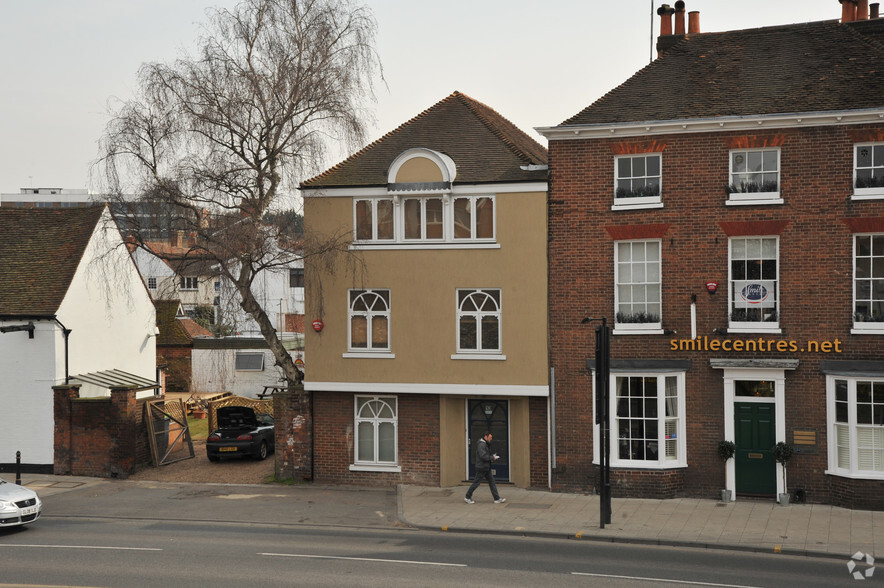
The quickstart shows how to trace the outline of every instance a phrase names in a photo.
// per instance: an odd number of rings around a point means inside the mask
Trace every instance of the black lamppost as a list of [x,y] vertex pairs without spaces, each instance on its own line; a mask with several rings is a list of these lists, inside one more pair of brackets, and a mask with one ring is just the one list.
[[601,319],[601,325],[595,327],[596,407],[595,416],[595,422],[600,426],[601,438],[599,495],[600,493],[600,528],[604,529],[606,523],[610,525],[611,519],[610,451],[610,417],[609,413],[610,399],[609,387],[610,377],[610,330],[607,325],[606,318],[595,319],[590,316],[581,320],[582,324]]

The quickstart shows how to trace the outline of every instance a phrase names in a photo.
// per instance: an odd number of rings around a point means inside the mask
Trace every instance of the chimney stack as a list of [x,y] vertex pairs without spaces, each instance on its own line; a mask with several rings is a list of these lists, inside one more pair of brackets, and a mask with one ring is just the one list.
[[869,4],[868,0],[857,0],[856,17],[855,15],[856,20],[867,20],[869,17]]
[[856,14],[856,0],[839,0],[842,6],[842,14],[841,21],[842,23],[851,22],[855,20]]
[[688,34],[700,33],[700,23],[699,19],[700,15],[699,11],[692,11],[688,13],[689,18],[688,21]]
[[873,3],[869,5],[870,11],[870,17],[871,19],[875,19],[879,18],[879,3]]
[[675,29],[674,34],[685,34],[685,1],[679,0],[675,4]]
[[667,36],[672,34],[672,15],[675,11],[672,7],[667,4],[664,4],[658,8],[657,13],[660,17],[660,36]]

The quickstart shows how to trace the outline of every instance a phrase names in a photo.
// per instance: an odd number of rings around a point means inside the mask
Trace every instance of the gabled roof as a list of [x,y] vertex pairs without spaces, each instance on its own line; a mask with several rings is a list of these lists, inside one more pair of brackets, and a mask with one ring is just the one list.
[[156,308],[157,327],[159,331],[157,338],[157,345],[188,345],[192,342],[194,337],[200,336],[211,337],[212,333],[191,319],[180,316],[180,300],[155,300],[154,304]]
[[[560,126],[672,120],[871,109],[884,107],[884,46],[880,42],[884,33],[884,19],[843,24],[835,20],[715,33],[688,34],[665,50],[663,55],[579,113],[563,122]],[[674,37],[661,37],[661,42],[678,40]]]
[[64,298],[104,209],[103,205],[75,208],[41,209],[0,208],[0,315],[19,315],[50,316],[55,314]]
[[546,149],[490,107],[459,92],[454,93],[325,172],[302,183],[302,188],[373,186],[386,186],[388,168],[397,156],[411,148],[427,148],[446,154],[455,162],[458,169],[454,184],[531,181],[544,181],[548,178],[545,170],[522,170],[520,166],[548,164]]

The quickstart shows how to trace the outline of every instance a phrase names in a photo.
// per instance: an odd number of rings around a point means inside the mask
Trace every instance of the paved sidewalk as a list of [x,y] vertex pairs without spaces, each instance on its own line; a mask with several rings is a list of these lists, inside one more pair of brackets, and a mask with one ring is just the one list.
[[[507,503],[496,505],[485,485],[474,494],[475,504],[464,504],[465,485],[445,488],[399,485],[395,504],[389,489],[328,486],[308,484],[291,487],[270,484],[240,485],[145,482],[84,477],[23,474],[22,483],[38,492],[42,499],[57,496],[46,504],[44,514],[64,514],[71,512],[87,516],[94,511],[105,516],[144,516],[144,512],[161,512],[166,516],[197,520],[232,519],[228,504],[236,499],[237,520],[299,524],[363,526],[388,526],[395,523],[435,531],[495,533],[724,549],[832,557],[845,560],[858,551],[884,559],[884,511],[861,511],[816,504],[800,504],[781,507],[773,500],[740,500],[728,504],[704,499],[612,499],[612,522],[599,529],[599,496],[522,489],[505,485],[498,486]],[[5,472],[0,477],[14,482],[14,476]]]
[[691,498],[669,499],[612,499],[612,522],[600,530],[599,496],[549,492],[499,486],[501,495],[508,500],[505,504],[495,505],[486,486],[481,486],[473,496],[477,503],[471,505],[463,502],[466,486],[439,488],[400,485],[399,490],[399,517],[402,522],[420,528],[450,531],[487,532],[563,537],[608,541],[730,549],[818,556],[822,555],[846,559],[858,551],[884,557],[884,512],[852,510],[819,504],[799,504],[782,507],[773,500],[740,499],[728,504],[717,501]]

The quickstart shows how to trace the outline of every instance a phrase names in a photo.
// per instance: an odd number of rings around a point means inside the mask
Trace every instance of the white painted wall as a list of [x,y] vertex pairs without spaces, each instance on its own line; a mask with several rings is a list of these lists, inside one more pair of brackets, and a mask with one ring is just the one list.
[[[193,348],[192,353],[192,391],[196,393],[213,393],[229,391],[236,395],[253,398],[263,391],[264,386],[278,386],[283,373],[275,364],[275,360],[269,349],[203,349]],[[252,371],[234,370],[236,351],[248,353],[264,353],[264,371]],[[293,358],[303,358],[303,352],[290,351]]]
[[[52,386],[64,381],[64,347],[60,328],[53,322],[35,321],[35,339],[29,339],[27,332],[0,333],[0,396],[2,403],[0,410],[0,463],[15,463],[16,451],[22,451],[21,462],[32,464],[53,464],[54,419]],[[0,321],[0,326],[21,325],[29,321]]]
[[[105,217],[100,221],[56,315],[59,321],[69,330],[69,376],[103,370],[118,369],[152,380],[156,379],[155,309],[117,230],[105,210]],[[30,464],[52,464],[54,460],[54,418],[52,386],[62,384],[65,376],[64,339],[59,325],[53,321],[35,321],[35,337],[32,341],[25,332],[0,334],[0,398],[4,399],[0,413],[0,462],[15,462],[15,450],[22,450],[22,462]],[[8,321],[4,324],[22,324],[28,321]],[[144,391],[139,396],[151,396],[153,391]]]
[[[288,266],[264,270],[256,276],[251,289],[277,332],[285,332],[285,314],[304,314],[304,287],[293,288],[289,287],[289,268],[303,268],[303,260],[292,261]],[[223,322],[234,326],[237,334],[242,336],[257,337],[261,336],[257,323],[239,306],[240,297],[231,283],[225,279],[221,279],[220,308]]]

